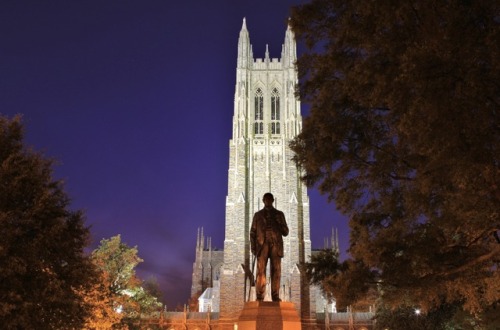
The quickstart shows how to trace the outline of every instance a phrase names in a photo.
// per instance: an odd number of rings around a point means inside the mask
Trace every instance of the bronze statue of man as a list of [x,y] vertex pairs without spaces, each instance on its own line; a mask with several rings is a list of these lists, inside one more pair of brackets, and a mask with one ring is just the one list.
[[274,197],[270,192],[263,195],[264,208],[254,214],[250,233],[251,249],[257,261],[256,297],[258,301],[263,301],[265,293],[266,279],[266,269],[268,258],[271,262],[270,270],[271,280],[271,292],[273,301],[281,301],[279,297],[281,270],[281,259],[284,255],[283,246],[283,236],[287,236],[289,232],[283,212],[278,210],[273,207]]

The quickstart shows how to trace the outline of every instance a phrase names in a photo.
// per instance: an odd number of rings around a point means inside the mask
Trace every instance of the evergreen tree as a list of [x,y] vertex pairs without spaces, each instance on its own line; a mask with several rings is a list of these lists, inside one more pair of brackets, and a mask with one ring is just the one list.
[[20,118],[9,119],[0,115],[0,324],[3,329],[80,329],[89,311],[88,306],[79,292],[86,290],[93,281],[93,273],[90,261],[82,252],[88,241],[89,233],[83,222],[82,212],[69,210],[70,200],[63,190],[61,182],[53,179],[51,169],[53,162],[26,147],[23,142],[23,130]]
[[[301,80],[300,93],[303,101],[310,104],[310,115],[305,119],[302,132],[292,144],[298,165],[304,170],[304,180],[309,185],[317,185],[350,220],[351,234],[350,247],[353,269],[369,270],[363,277],[368,284],[375,279],[384,304],[395,307],[403,303],[429,311],[444,305],[460,304],[468,312],[476,314],[497,304],[500,298],[500,275],[498,271],[500,252],[498,233],[500,226],[500,127],[499,114],[500,12],[497,0],[467,1],[445,0],[400,1],[314,0],[292,10],[291,25],[299,40],[304,41],[309,50],[297,61]],[[346,287],[339,282],[338,292],[346,302],[369,291],[366,285]],[[348,277],[351,268],[344,271]]]

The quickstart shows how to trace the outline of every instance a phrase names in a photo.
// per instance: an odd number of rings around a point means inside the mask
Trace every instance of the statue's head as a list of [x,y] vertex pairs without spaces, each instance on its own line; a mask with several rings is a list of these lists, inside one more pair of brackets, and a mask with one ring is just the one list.
[[263,197],[263,200],[265,207],[271,207],[274,201],[274,196],[270,193],[265,193]]

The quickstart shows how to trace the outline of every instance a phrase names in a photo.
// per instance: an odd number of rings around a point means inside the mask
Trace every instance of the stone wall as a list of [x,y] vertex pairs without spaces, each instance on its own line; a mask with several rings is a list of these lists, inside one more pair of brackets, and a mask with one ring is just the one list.
[[[253,59],[249,34],[244,20],[238,43],[238,57],[236,75],[233,124],[233,134],[229,146],[228,192],[226,199],[226,214],[224,252],[224,262],[221,273],[221,295],[220,310],[222,319],[234,317],[239,311],[245,300],[249,282],[240,278],[241,270],[251,269],[251,257],[249,239],[249,232],[254,213],[263,207],[262,196],[269,191],[275,196],[275,207],[284,212],[290,231],[289,236],[284,239],[285,255],[282,262],[282,281],[284,296],[292,300],[302,314],[301,306],[310,306],[309,294],[301,295],[304,285],[303,275],[293,274],[310,256],[309,201],[306,188],[300,180],[300,174],[293,160],[293,153],[289,147],[290,142],[300,131],[301,125],[300,102],[295,98],[294,89],[298,80],[296,71],[293,64],[296,58],[296,44],[290,29],[286,30],[284,46],[281,59],[271,58],[267,50],[264,58]],[[274,98],[279,97],[279,118],[271,116],[271,94]],[[263,118],[256,118],[256,95],[262,95]],[[256,134],[254,127],[256,120],[264,124],[264,132]],[[280,123],[280,132],[271,132],[271,123]],[[313,316],[308,308],[306,313],[308,318]]]

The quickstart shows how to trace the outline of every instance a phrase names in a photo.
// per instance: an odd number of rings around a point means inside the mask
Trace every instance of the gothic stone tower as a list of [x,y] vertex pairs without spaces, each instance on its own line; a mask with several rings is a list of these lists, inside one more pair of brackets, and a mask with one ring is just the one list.
[[220,320],[237,318],[248,296],[248,281],[245,281],[245,271],[252,269],[252,256],[250,250],[249,231],[254,213],[263,207],[262,198],[265,192],[272,192],[275,198],[275,207],[284,212],[290,232],[284,240],[285,256],[282,260],[281,299],[294,302],[304,322],[315,319],[311,288],[307,285],[301,267],[311,254],[309,214],[309,201],[306,188],[300,180],[300,174],[292,158],[294,154],[288,144],[301,130],[302,120],[300,112],[300,102],[295,95],[295,89],[298,79],[294,63],[296,59],[296,45],[293,33],[289,26],[286,32],[280,59],[270,57],[267,45],[264,59],[254,59],[245,19],[239,35],[232,138],[229,143],[230,152],[228,178],[228,194],[226,200],[226,216],[224,250],[224,261],[221,271]]

